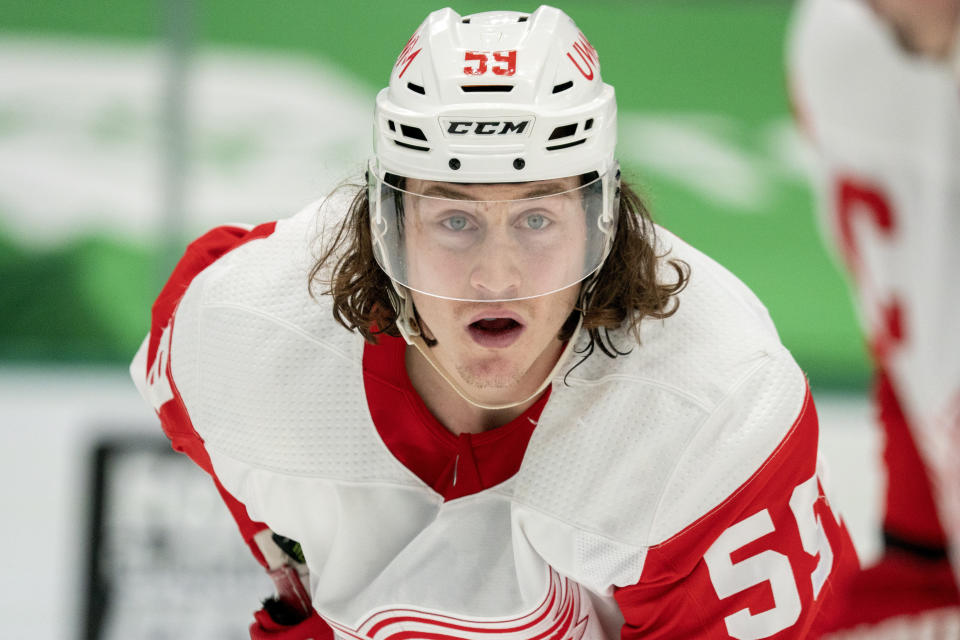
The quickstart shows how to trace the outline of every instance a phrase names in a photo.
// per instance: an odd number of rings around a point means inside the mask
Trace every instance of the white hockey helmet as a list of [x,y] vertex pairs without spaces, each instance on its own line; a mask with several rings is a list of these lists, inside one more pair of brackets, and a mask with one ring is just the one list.
[[[449,299],[475,301],[514,300],[547,294],[579,283],[599,269],[612,243],[618,210],[619,172],[614,156],[616,140],[616,106],[613,88],[601,80],[597,53],[569,16],[554,7],[542,6],[531,14],[507,11],[486,12],[462,17],[450,8],[432,12],[405,45],[393,68],[389,84],[377,95],[374,123],[374,157],[369,164],[368,181],[372,234],[377,261],[394,282],[402,299],[406,288]],[[468,278],[481,258],[512,274],[496,274],[496,285],[478,284]],[[434,258],[445,251],[449,257],[417,266],[426,246]],[[535,182],[541,187],[526,194],[518,184]],[[506,229],[496,247],[492,240],[496,226]],[[436,183],[455,185],[459,189],[436,189]],[[559,262],[568,262],[552,270],[543,267]],[[493,184],[511,187],[505,191],[491,188]]]
[[541,6],[532,14],[504,11],[481,13],[463,17],[448,8],[431,13],[406,44],[395,63],[388,86],[377,95],[374,125],[374,148],[381,172],[422,179],[470,183],[518,182],[557,178],[596,172],[599,176],[613,167],[616,138],[616,106],[613,87],[602,82],[597,53],[569,16],[554,7]]

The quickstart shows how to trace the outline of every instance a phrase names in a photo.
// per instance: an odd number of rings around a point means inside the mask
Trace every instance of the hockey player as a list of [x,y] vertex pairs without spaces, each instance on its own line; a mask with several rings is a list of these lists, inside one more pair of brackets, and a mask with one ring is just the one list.
[[462,17],[449,9],[433,12],[407,42],[375,104],[375,152],[363,187],[310,206],[290,219],[249,228],[219,227],[192,243],[154,306],[152,330],[131,368],[172,442],[212,475],[251,549],[279,586],[251,627],[252,638],[524,639],[681,638],[813,638],[840,578],[857,563],[846,530],[826,499],[818,461],[818,424],[805,377],[781,343],[764,307],[737,278],[669,232],[652,224],[642,202],[621,178],[615,158],[616,110],[613,88],[601,81],[598,54],[565,13],[543,6],[533,13],[491,12]]
[[869,638],[890,638],[883,629],[900,628],[905,637],[960,638],[960,610],[955,580],[951,575],[948,552],[953,554],[955,576],[960,577],[960,326],[960,48],[960,0],[810,0],[797,5],[788,57],[791,84],[800,126],[812,141],[819,160],[818,183],[824,226],[850,272],[863,325],[876,369],[874,400],[884,439],[884,460],[888,477],[883,528],[885,550],[881,560],[852,583],[848,608],[837,623],[841,628],[870,623]]

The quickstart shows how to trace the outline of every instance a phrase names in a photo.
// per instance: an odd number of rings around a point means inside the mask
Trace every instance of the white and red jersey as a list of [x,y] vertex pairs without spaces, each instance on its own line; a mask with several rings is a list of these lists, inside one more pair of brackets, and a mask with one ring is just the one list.
[[788,55],[790,83],[797,114],[819,157],[819,198],[826,229],[852,275],[859,311],[875,360],[890,381],[926,463],[931,467],[943,525],[960,548],[960,296],[960,73],[950,65],[909,54],[900,47],[891,29],[860,0],[807,0],[800,4],[793,24]]
[[[641,324],[642,343],[614,360],[597,351],[578,366],[575,356],[540,401],[511,424],[480,434],[453,436],[429,414],[405,375],[402,340],[387,338],[372,346],[334,321],[328,296],[310,297],[307,286],[323,222],[343,216],[344,201],[333,199],[272,225],[217,229],[192,244],[154,308],[154,326],[131,368],[139,388],[156,409],[171,440],[213,475],[248,541],[262,525],[300,542],[309,568],[312,604],[340,638],[589,639],[616,638],[812,638],[832,599],[834,582],[857,564],[848,535],[825,498],[818,461],[818,426],[806,379],[780,341],[764,308],[736,277],[665,230],[658,231],[663,250],[691,265],[692,276],[674,316]],[[632,344],[626,330],[611,333],[622,351]]]

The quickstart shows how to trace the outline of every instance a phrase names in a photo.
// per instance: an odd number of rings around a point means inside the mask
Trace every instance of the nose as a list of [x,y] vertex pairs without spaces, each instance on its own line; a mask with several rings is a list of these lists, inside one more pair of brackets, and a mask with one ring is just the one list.
[[470,270],[470,285],[477,299],[490,300],[510,299],[519,297],[523,276],[521,265],[522,261],[522,249],[515,239],[511,238],[508,230],[497,225],[489,228],[481,245],[476,248],[476,257]]

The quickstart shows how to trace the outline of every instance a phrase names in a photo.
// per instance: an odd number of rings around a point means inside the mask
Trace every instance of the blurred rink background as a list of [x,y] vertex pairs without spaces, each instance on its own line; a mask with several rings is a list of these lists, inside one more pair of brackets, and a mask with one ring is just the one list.
[[[220,222],[260,222],[287,216],[344,180],[358,177],[369,151],[372,101],[406,40],[435,3],[419,1],[358,3],[341,0],[225,0],[148,2],[123,0],[36,2],[0,0],[0,482],[0,549],[0,637],[51,640],[86,638],[244,638],[251,613],[272,588],[234,534],[226,512],[204,475],[167,450],[155,419],[131,385],[125,369],[149,325],[150,304],[187,240]],[[620,113],[620,161],[651,202],[655,218],[741,276],[767,305],[785,342],[808,374],[817,401],[834,494],[865,560],[875,557],[879,542],[874,531],[883,486],[865,393],[869,370],[844,281],[821,242],[803,166],[809,161],[790,121],[782,52],[791,3],[777,0],[554,2],[573,16],[599,52],[604,79],[617,88]],[[454,6],[462,14],[499,8],[533,11],[537,4],[464,1]]]

